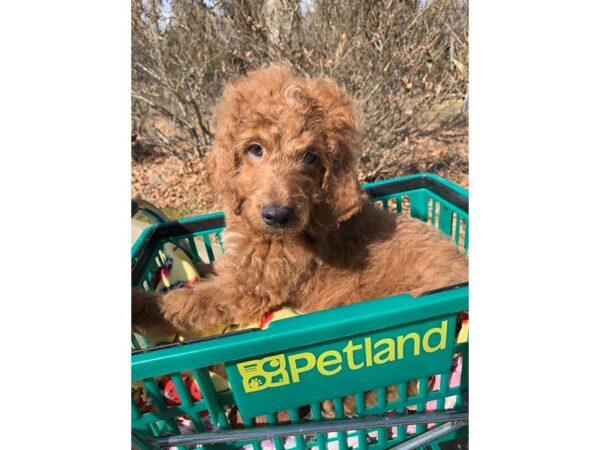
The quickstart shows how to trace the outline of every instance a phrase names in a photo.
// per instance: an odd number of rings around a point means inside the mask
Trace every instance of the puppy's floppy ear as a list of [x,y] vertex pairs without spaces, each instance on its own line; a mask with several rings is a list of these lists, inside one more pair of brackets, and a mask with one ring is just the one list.
[[211,182],[215,190],[221,195],[228,206],[237,214],[240,202],[240,198],[234,183],[234,176],[237,170],[236,159],[235,153],[224,146],[217,139],[207,157],[207,163]]
[[207,163],[211,182],[214,188],[223,198],[227,206],[237,214],[239,209],[240,201],[240,196],[235,185],[235,176],[238,170],[239,162],[239,157],[233,149],[233,137],[237,132],[238,115],[243,97],[235,86],[246,78],[240,77],[232,81],[230,85],[226,87],[216,109],[217,132],[211,150],[207,156]]
[[323,182],[323,200],[331,210],[333,220],[338,224],[348,219],[359,210],[365,196],[359,185],[356,167],[360,138],[358,116],[354,102],[345,90],[329,79],[320,78],[307,81],[313,99],[322,114],[327,143],[327,150],[324,161],[325,171]]

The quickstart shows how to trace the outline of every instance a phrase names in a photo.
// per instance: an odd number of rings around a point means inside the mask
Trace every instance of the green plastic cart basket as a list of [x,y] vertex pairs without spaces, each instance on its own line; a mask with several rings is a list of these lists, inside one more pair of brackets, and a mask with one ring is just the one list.
[[[383,298],[272,322],[267,330],[249,330],[150,348],[142,335],[132,334],[132,381],[143,389],[150,408],[142,408],[132,393],[132,445],[141,449],[168,448],[272,449],[365,450],[459,448],[457,442],[466,440],[468,433],[468,339],[456,329],[457,321],[468,308],[468,283],[434,291],[415,298],[405,294]],[[466,251],[468,247],[468,191],[432,174],[420,174],[364,185],[371,200],[384,209],[400,214],[409,214],[438,228]],[[223,251],[221,233],[225,226],[223,213],[217,213],[149,226],[132,247],[132,286],[148,288],[153,272],[163,263],[159,250],[168,242],[178,245],[197,261],[207,257],[211,262]],[[169,377],[180,399],[176,406],[166,403],[163,390],[165,377]],[[225,367],[229,389],[219,391],[213,381],[213,367]],[[345,397],[354,397],[356,408],[355,417],[344,417],[342,405]],[[323,419],[321,405],[325,401],[333,401],[336,418]],[[418,379],[418,395],[407,397],[407,383]],[[388,401],[385,389],[397,385],[397,398]],[[376,402],[365,401],[365,394],[375,392]],[[191,395],[193,383],[202,395]]]

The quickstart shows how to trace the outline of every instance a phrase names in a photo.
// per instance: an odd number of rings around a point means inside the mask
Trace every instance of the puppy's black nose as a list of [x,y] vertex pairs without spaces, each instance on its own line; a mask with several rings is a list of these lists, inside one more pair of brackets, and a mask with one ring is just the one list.
[[273,204],[265,206],[262,210],[262,216],[265,222],[266,223],[271,226],[286,226],[289,222],[292,217],[293,213],[293,209],[289,207],[284,207],[279,205]]

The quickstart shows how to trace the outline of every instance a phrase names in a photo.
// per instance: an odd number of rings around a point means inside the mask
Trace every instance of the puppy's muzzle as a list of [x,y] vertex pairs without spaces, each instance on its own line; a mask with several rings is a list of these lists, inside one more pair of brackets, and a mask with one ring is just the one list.
[[275,204],[269,204],[263,208],[261,214],[264,221],[267,225],[275,227],[284,227],[290,224],[291,220],[293,217],[293,209],[289,207],[282,206]]

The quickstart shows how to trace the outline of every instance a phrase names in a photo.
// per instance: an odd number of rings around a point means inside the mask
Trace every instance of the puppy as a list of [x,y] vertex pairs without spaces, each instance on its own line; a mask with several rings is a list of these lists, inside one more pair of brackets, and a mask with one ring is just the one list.
[[282,66],[270,66],[239,78],[226,88],[217,110],[217,127],[214,145],[208,160],[214,189],[222,196],[227,227],[224,232],[225,255],[215,263],[215,275],[195,286],[174,290],[158,297],[141,293],[133,297],[133,325],[136,330],[154,328],[186,334],[193,334],[218,326],[254,321],[267,311],[284,305],[301,312],[315,311],[400,293],[417,294],[468,280],[467,256],[436,229],[418,220],[393,214],[372,205],[358,183],[356,167],[360,145],[359,120],[354,102],[345,91],[331,80],[298,78]]

